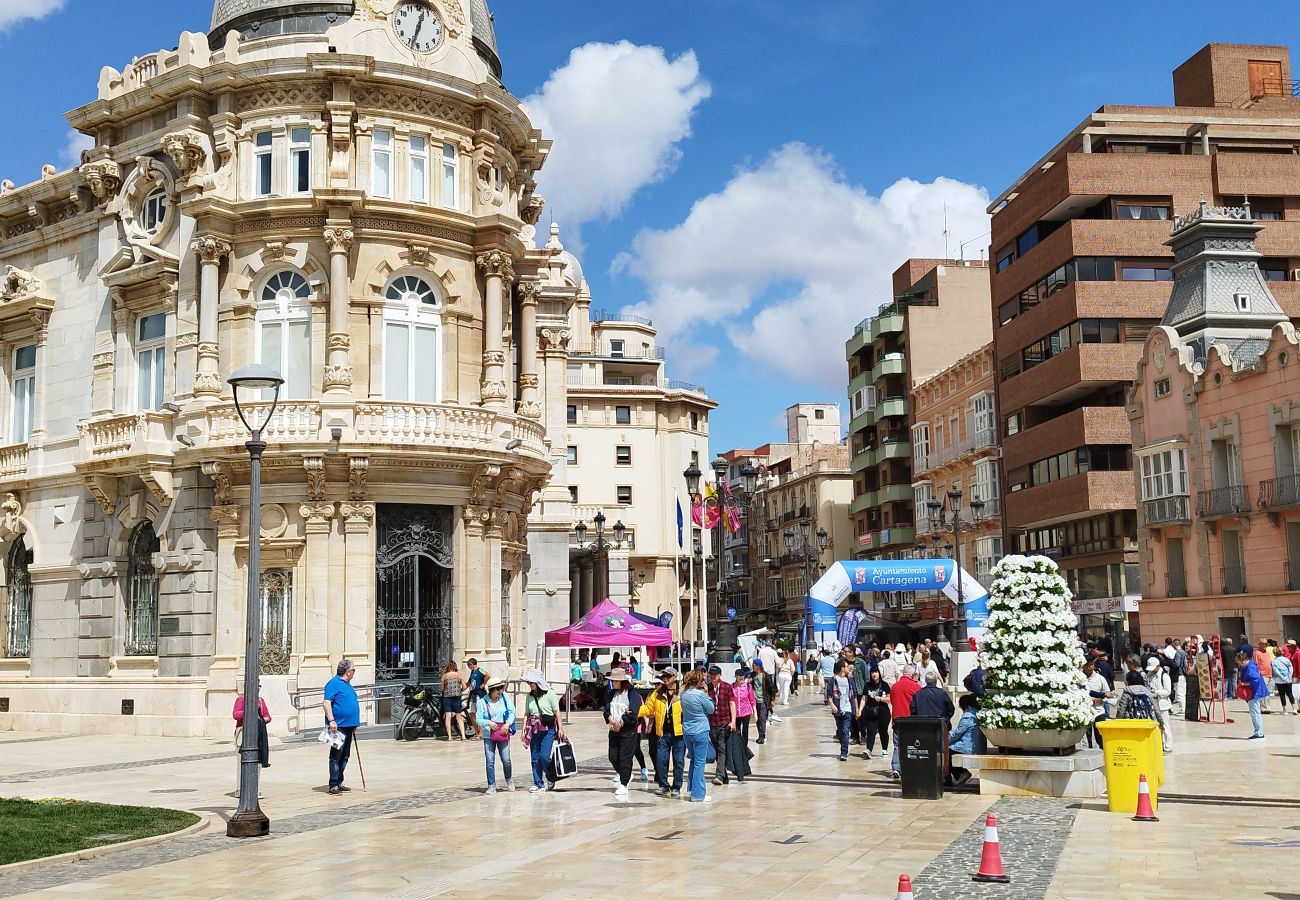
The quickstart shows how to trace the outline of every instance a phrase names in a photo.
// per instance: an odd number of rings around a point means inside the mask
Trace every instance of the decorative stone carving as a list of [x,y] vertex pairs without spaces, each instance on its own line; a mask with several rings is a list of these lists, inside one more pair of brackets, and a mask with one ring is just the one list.
[[197,254],[202,264],[207,265],[216,265],[220,263],[221,259],[231,253],[232,247],[230,243],[222,239],[210,236],[194,239],[190,246],[191,251]]
[[174,497],[173,476],[169,469],[146,468],[140,472],[139,477],[146,487],[161,506],[169,506]]
[[313,501],[320,501],[324,499],[327,485],[327,479],[324,461],[322,457],[308,457],[303,460],[303,464],[306,474],[308,490],[308,497]]
[[266,240],[264,249],[261,254],[262,258],[267,261],[285,259],[288,254],[288,249],[286,241],[274,240]]
[[571,339],[571,331],[566,328],[544,328],[540,332],[543,350],[553,352],[567,352],[568,346]]
[[471,480],[470,500],[472,504],[483,504],[486,500],[491,483],[501,475],[501,467],[495,464],[487,463],[479,466]]
[[492,511],[488,507],[473,505],[464,507],[463,519],[469,531],[477,533],[481,532],[490,522],[492,518]]
[[357,0],[356,7],[356,15],[360,21],[385,21],[388,16],[377,0]]
[[362,500],[366,497],[369,462],[367,457],[351,457],[349,461],[349,498],[355,501]]
[[208,156],[201,134],[193,130],[187,129],[182,131],[172,132],[165,135],[162,141],[162,149],[172,160],[183,177],[188,177],[203,166]]
[[479,254],[476,258],[476,264],[486,277],[499,277],[507,281],[513,281],[514,277],[513,261],[509,254],[500,250],[493,250]]
[[224,538],[237,538],[240,530],[241,508],[237,506],[214,506],[211,511],[211,518],[216,523],[218,536]]
[[337,350],[350,351],[351,347],[350,335],[342,331],[337,333],[331,333],[327,335],[326,347],[327,351],[333,351]]
[[326,502],[315,502],[313,503],[300,505],[299,512],[308,527],[309,531],[313,530],[313,526],[319,526],[326,525],[333,518],[335,511],[335,504]]
[[76,567],[82,579],[98,578],[105,579],[118,577],[118,567],[116,561],[110,560],[103,560],[95,563],[83,562]]
[[219,374],[208,372],[200,372],[195,374],[194,386],[193,390],[196,395],[210,395],[219,396],[222,389],[222,384]]
[[411,265],[424,267],[428,265],[432,257],[431,246],[417,242],[407,242],[408,251],[407,260]]
[[22,515],[23,509],[22,505],[14,493],[8,493],[0,504],[0,528],[4,533],[7,539],[21,532],[19,521]]
[[85,476],[84,482],[86,488],[107,516],[111,517],[116,512],[117,492],[116,478],[112,476],[94,475]]
[[325,227],[323,234],[325,243],[331,253],[349,253],[354,241],[354,233],[351,228],[335,227]]
[[223,506],[229,504],[231,500],[232,483],[229,473],[224,463],[217,461],[202,462],[201,469],[203,474],[214,482],[214,505]]
[[115,351],[107,351],[102,353],[96,354],[92,357],[92,367],[97,370],[109,369],[113,367],[115,360]]
[[481,395],[484,401],[501,401],[506,399],[508,395],[507,383],[502,379],[488,379],[484,378],[481,387]]
[[516,292],[522,305],[536,305],[540,292],[540,282],[532,279],[526,279],[519,282],[516,286]]
[[326,391],[333,389],[350,390],[353,384],[353,371],[352,366],[330,365],[325,368],[323,379],[323,386]]
[[43,293],[44,285],[41,280],[30,273],[12,266],[7,266],[3,278],[0,282],[0,299],[7,301]]
[[89,189],[98,202],[102,204],[112,201],[117,195],[122,185],[121,169],[117,163],[108,159],[85,163],[81,165],[79,170]]
[[440,0],[438,7],[442,13],[441,17],[448,35],[455,40],[466,30],[466,21],[459,0]]
[[344,520],[345,533],[351,534],[364,533],[368,532],[372,526],[375,514],[375,505],[367,503],[342,503],[339,508],[340,514]]
[[528,195],[521,201],[519,214],[522,221],[531,226],[535,227],[541,216],[545,203],[544,198],[538,195]]

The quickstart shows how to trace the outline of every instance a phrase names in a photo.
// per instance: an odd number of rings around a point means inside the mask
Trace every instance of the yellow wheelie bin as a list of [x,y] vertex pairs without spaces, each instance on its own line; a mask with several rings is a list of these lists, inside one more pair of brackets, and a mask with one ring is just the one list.
[[1157,803],[1157,793],[1163,782],[1164,769],[1162,736],[1157,723],[1147,719],[1119,719],[1099,722],[1096,726],[1102,738],[1104,754],[1109,811],[1130,814],[1136,813],[1140,775],[1146,775],[1153,806]]

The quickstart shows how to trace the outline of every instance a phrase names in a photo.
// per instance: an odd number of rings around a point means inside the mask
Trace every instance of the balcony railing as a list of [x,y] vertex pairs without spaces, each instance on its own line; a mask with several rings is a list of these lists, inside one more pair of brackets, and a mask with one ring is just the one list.
[[460,407],[390,403],[366,403],[357,405],[356,422],[356,439],[366,442],[429,446],[448,446],[469,449],[482,449],[490,446],[494,442],[493,429],[497,417],[492,411]]
[[104,416],[84,421],[79,424],[84,461],[96,463],[149,454],[169,455],[174,451],[171,432],[173,416],[170,412],[146,412]]
[[1246,569],[1243,565],[1234,567],[1221,567],[1222,594],[1243,594],[1247,592],[1246,579]]
[[28,446],[25,442],[0,448],[0,479],[10,479],[23,477],[27,474],[28,460]]
[[996,432],[991,429],[975,432],[949,446],[931,449],[929,464],[932,467],[948,463],[972,453],[980,451],[996,445]]
[[1185,573],[1181,572],[1170,572],[1166,573],[1166,589],[1165,594],[1166,598],[1182,598],[1187,596],[1186,580]]
[[1186,523],[1190,521],[1190,501],[1188,496],[1176,496],[1144,501],[1143,506],[1144,522],[1147,527],[1152,527],[1174,523]]
[[1300,506],[1300,473],[1292,475],[1261,481],[1259,488],[1259,505],[1261,509],[1275,509],[1296,506]]
[[[263,435],[265,441],[270,444],[306,441],[318,438],[321,425],[321,409],[319,403],[310,401],[282,401],[277,405],[274,415],[264,428]],[[242,443],[248,439],[248,433],[233,404],[226,406],[213,407],[208,410],[209,426],[209,441],[214,444]],[[259,421],[265,418],[269,403],[250,404],[245,411],[250,421]],[[360,404],[358,410],[358,421],[362,417]]]
[[1239,515],[1250,511],[1248,488],[1244,485],[1230,485],[1230,486],[1198,492],[1197,515],[1201,518],[1210,518]]
[[591,312],[591,321],[599,323],[614,322],[624,322],[640,324],[649,327],[653,327],[653,320],[644,317],[611,310],[598,309]]
[[625,348],[616,352],[610,346],[581,348],[570,351],[569,356],[577,358],[595,358],[613,360],[648,361],[660,361],[665,360],[666,356],[665,350],[661,348]]

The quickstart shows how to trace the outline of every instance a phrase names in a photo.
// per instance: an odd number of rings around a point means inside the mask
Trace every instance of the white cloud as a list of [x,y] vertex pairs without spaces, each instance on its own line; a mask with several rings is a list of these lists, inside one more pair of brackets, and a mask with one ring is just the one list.
[[60,152],[60,161],[67,167],[74,167],[80,164],[83,151],[91,149],[95,146],[94,138],[70,129],[67,134],[67,141],[64,147]]
[[556,219],[566,226],[566,241],[572,241],[575,229],[583,223],[619,216],[640,188],[660,181],[673,171],[681,157],[680,143],[691,135],[691,116],[712,90],[701,77],[697,58],[689,50],[671,61],[662,48],[621,43],[590,43],[573,50],[567,63],[553,72],[540,90],[525,100],[533,122],[555,146],[539,177],[540,189]]
[[[647,285],[649,298],[629,310],[653,317],[666,340],[700,342],[705,335],[723,335],[748,358],[782,375],[840,388],[845,380],[843,345],[855,324],[892,299],[892,272],[909,257],[943,257],[946,245],[955,254],[959,243],[989,231],[986,190],[944,177],[927,184],[901,178],[876,197],[847,180],[827,155],[794,142],[779,149],[758,165],[739,170],[722,190],[697,201],[684,221],[669,230],[644,230],[614,263],[614,272],[634,275]],[[677,347],[674,354],[679,363],[690,358]],[[979,258],[979,250],[968,248],[967,257]],[[945,240],[945,204],[949,237]]]
[[19,22],[30,19],[39,19],[62,9],[65,4],[66,0],[0,0],[0,31]]

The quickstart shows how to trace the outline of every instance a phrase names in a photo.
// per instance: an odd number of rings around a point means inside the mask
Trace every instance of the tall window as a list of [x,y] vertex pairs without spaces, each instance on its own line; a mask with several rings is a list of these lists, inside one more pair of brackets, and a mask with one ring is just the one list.
[[[631,425],[631,406],[615,406],[615,423],[619,425]],[[692,428],[696,427],[692,424]]]
[[13,542],[5,561],[8,608],[5,651],[5,656],[9,658],[28,658],[30,654],[32,603],[32,592],[29,571],[30,553],[25,546],[25,539],[20,535]]
[[272,195],[273,149],[273,135],[271,131],[263,131],[255,134],[255,157],[254,192],[257,197],[268,197]]
[[138,323],[136,352],[137,362],[137,407],[138,411],[161,410],[164,399],[165,344],[166,313],[159,313],[140,317]]
[[449,143],[443,145],[442,154],[442,205],[452,209],[460,208],[457,188],[458,174],[458,156],[456,147]]
[[310,307],[309,303],[310,287],[305,278],[297,272],[285,271],[272,275],[263,289],[257,315],[259,324],[259,356],[262,362],[282,373],[286,381],[281,393],[285,399],[310,399],[312,391]]
[[144,523],[135,530],[129,545],[126,607],[125,656],[155,656],[158,650],[159,586],[157,572],[152,561],[153,555],[159,552],[160,542],[151,523]]
[[159,188],[148,195],[142,207],[142,220],[140,224],[144,231],[150,235],[156,235],[165,219],[168,206],[167,201],[167,192]]
[[1289,435],[1289,443],[1291,455],[1291,470],[1289,474],[1296,475],[1300,475],[1300,425],[1293,425],[1287,430]]
[[373,134],[372,161],[372,194],[377,197],[386,198],[392,198],[392,151],[393,135],[391,131],[383,130],[376,130]]
[[438,297],[429,283],[415,276],[402,276],[392,281],[385,294],[384,395],[387,400],[423,403],[439,402],[440,314]]
[[17,348],[14,352],[11,387],[13,402],[11,442],[16,444],[26,441],[33,427],[36,392],[36,359],[37,349],[35,344]]
[[410,141],[410,148],[409,152],[410,164],[409,180],[410,190],[410,200],[415,203],[426,203],[428,198],[429,163],[429,145],[428,138],[421,136],[411,136]]
[[[998,501],[998,480],[996,464],[994,460],[981,460],[976,463],[972,480],[974,487],[970,500],[978,499],[989,503]],[[993,512],[986,506],[986,512]]]
[[918,522],[925,522],[930,515],[928,504],[933,497],[933,490],[931,482],[926,481],[913,484],[914,519]]
[[1152,500],[1175,496],[1186,496],[1188,492],[1186,465],[1186,450],[1179,448],[1156,453],[1141,457],[1141,483],[1143,500]]
[[311,129],[303,126],[290,129],[289,177],[290,193],[297,194],[306,194],[311,192]]
[[928,423],[921,423],[912,427],[912,442],[915,468],[919,472],[930,468],[929,462],[930,448],[930,431]]
[[261,673],[268,675],[288,675],[292,644],[293,570],[284,568],[263,571],[260,581],[262,606],[263,636],[260,659]]
[[994,414],[993,395],[989,393],[982,393],[972,398],[972,412],[973,436],[985,437],[990,436],[994,429]]

